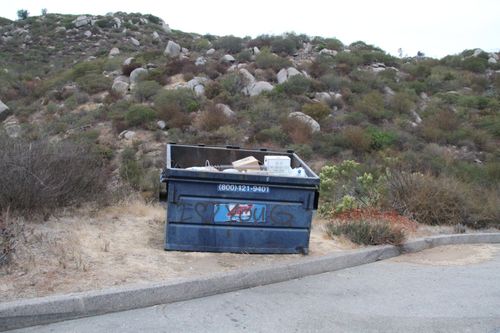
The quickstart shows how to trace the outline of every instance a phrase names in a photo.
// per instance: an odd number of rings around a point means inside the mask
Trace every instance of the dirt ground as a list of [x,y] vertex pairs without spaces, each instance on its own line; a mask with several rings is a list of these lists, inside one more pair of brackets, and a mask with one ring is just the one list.
[[[64,212],[44,222],[25,223],[23,235],[17,245],[15,255],[10,265],[0,269],[0,302],[18,299],[98,289],[122,284],[165,281],[171,279],[232,270],[237,268],[290,260],[302,257],[302,255],[264,255],[186,252],[168,252],[163,250],[165,211],[161,205],[147,205],[139,201],[132,201],[116,206],[108,207],[89,214],[87,210]],[[340,239],[333,241],[323,232],[323,226],[326,221],[314,220],[311,234],[309,255],[314,256],[355,248],[355,245],[346,240]]]
[[[44,222],[35,222],[17,221],[25,227],[19,239],[13,259],[9,265],[0,268],[0,302],[18,299],[98,289],[125,284],[166,281],[172,279],[233,270],[237,268],[295,260],[303,255],[265,255],[163,251],[165,211],[161,205],[148,205],[139,200],[130,200],[119,205],[98,209],[83,208],[64,211]],[[329,238],[325,232],[326,220],[314,218],[310,241],[309,256],[318,256],[359,247],[342,237]],[[432,227],[419,225],[409,236],[410,239],[431,235],[454,233],[453,227]],[[462,252],[458,246],[449,250],[433,249],[432,260],[440,260],[439,254],[447,253],[443,260],[459,260]],[[409,262],[424,263],[424,259],[417,254],[403,257]],[[488,251],[486,246],[475,258],[487,256]]]
[[492,259],[496,252],[500,250],[499,245],[479,244],[475,244],[473,245],[454,245],[442,246],[425,250],[420,252],[408,254],[390,259],[391,261],[398,262],[424,265],[441,266],[457,266],[475,264],[483,262]]

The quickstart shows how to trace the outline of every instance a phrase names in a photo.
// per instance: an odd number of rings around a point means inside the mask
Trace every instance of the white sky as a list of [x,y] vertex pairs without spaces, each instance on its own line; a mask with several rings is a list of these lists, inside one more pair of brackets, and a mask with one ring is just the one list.
[[498,51],[500,47],[500,0],[422,0],[418,1],[392,0],[365,1],[355,0],[323,0],[288,1],[256,0],[249,1],[227,0],[212,1],[206,0],[144,1],[104,0],[66,1],[56,0],[0,0],[0,16],[16,19],[17,9],[28,9],[31,16],[40,15],[41,8],[47,8],[49,13],[82,14],[104,14],[116,11],[150,13],[160,17],[174,29],[202,34],[209,33],[216,35],[256,36],[262,34],[279,34],[286,32],[304,33],[311,36],[336,37],[346,44],[359,40],[378,46],[396,56],[398,48],[402,48],[404,53],[413,56],[420,50],[429,56],[436,57],[459,53],[465,49],[480,48],[486,51]]

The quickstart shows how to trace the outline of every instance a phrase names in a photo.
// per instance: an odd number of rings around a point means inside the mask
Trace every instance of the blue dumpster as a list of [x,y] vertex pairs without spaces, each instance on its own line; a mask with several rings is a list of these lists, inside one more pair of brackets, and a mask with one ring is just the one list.
[[[308,253],[309,239],[313,211],[317,209],[319,178],[293,151],[281,152],[274,151],[241,149],[237,147],[214,147],[172,144],[168,144],[166,154],[166,168],[162,171],[161,181],[166,184],[167,212],[165,250],[253,253]],[[193,166],[214,165],[231,165],[232,161],[252,156],[261,162],[269,155],[290,156],[291,168],[302,167],[308,177],[273,176],[260,174],[213,172],[185,169]]]

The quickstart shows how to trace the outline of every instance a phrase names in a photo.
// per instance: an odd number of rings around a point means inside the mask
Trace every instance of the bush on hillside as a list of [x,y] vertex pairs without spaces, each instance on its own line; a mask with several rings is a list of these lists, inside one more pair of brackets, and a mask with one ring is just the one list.
[[418,222],[431,225],[445,225],[466,224],[468,221],[468,204],[465,187],[457,181],[453,179],[445,177],[436,177],[415,173],[410,173],[396,170],[389,173],[388,180],[389,197],[392,207],[402,214],[411,216]]
[[362,245],[382,245],[386,244],[395,245],[399,245],[403,243],[406,237],[403,229],[384,221],[358,220],[351,220],[353,221],[334,222],[327,224],[327,233],[331,236],[337,236],[342,235],[344,236],[354,243]]
[[316,121],[320,122],[329,116],[331,112],[331,110],[326,104],[322,103],[307,103],[309,104],[304,104],[302,108],[302,112],[310,116],[316,120]]
[[87,74],[79,78],[75,81],[81,89],[89,94],[94,94],[110,89],[112,82],[111,78],[106,77],[101,74]]
[[156,112],[151,108],[145,105],[140,104],[136,104],[131,106],[125,115],[125,119],[130,126],[143,126],[149,123],[154,120],[156,116]]
[[283,88],[286,94],[291,95],[299,95],[304,94],[310,91],[311,89],[312,84],[311,80],[302,75],[295,75],[290,78],[285,82],[282,85]]
[[54,143],[44,140],[30,142],[19,139],[13,139],[3,136],[0,140],[0,192],[0,211],[14,210],[24,214],[40,212],[50,212],[55,208],[88,201],[96,200],[104,194],[106,174],[105,167],[101,159],[93,153],[90,146],[76,144],[69,141]]
[[142,81],[138,83],[134,89],[134,95],[136,99],[140,102],[145,102],[147,101],[157,94],[157,92],[161,89],[161,85],[157,82],[155,81]]
[[192,90],[185,88],[186,89],[163,90],[158,93],[154,99],[155,108],[158,112],[159,119],[166,120],[170,128],[176,127],[181,128],[190,124],[189,112],[197,111],[200,106]]
[[241,51],[243,47],[243,42],[242,38],[229,35],[231,36],[224,36],[219,38],[213,42],[214,47],[217,49],[222,49],[229,53],[234,54],[235,54]]
[[291,66],[291,62],[290,61],[275,54],[266,49],[264,49],[257,55],[255,60],[256,64],[259,68],[266,69],[272,69],[276,71]]

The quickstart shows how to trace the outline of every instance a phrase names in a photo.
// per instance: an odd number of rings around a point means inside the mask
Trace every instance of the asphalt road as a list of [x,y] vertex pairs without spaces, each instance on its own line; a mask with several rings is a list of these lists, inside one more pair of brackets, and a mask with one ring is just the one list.
[[490,246],[490,258],[484,258],[475,263],[445,264],[436,265],[419,263],[399,257],[395,260],[389,260],[276,284],[171,304],[74,320],[19,330],[14,332],[176,332],[420,332],[477,332],[500,333],[500,245]]

